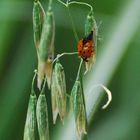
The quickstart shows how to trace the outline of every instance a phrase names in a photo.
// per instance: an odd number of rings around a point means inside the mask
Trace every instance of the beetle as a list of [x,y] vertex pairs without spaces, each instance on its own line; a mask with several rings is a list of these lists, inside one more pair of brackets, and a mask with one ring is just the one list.
[[77,46],[79,58],[80,56],[84,61],[88,62],[88,61],[93,55],[95,51],[95,48],[93,40],[93,31],[91,31],[88,35],[79,40],[78,45]]

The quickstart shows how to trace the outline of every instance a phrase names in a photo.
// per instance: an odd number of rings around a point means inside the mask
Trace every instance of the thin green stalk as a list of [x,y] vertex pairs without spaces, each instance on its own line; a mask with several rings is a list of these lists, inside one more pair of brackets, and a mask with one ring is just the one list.
[[35,95],[34,86],[35,79],[37,74],[37,70],[34,71],[35,73],[32,80],[32,81],[31,94],[34,96]]
[[56,0],[59,2],[66,7],[67,7],[67,4],[60,0]]
[[77,52],[72,52],[70,53],[66,53],[58,54],[57,56],[53,61],[53,63],[63,56],[66,55],[74,55],[79,53]]
[[90,8],[90,12],[94,11],[93,10],[93,7],[89,4],[84,2],[72,1],[73,2],[69,2],[68,5],[74,4],[85,5],[89,7]]
[[42,89],[40,93],[40,94],[44,94],[46,82],[47,82],[47,77],[45,77]]
[[59,2],[66,7],[67,7],[72,4],[86,5],[87,6],[90,8],[90,11],[93,11],[93,7],[89,4],[88,3],[75,1],[69,2],[69,0],[66,1],[68,2],[65,3],[61,0],[56,0]]
[[78,81],[80,77],[80,74],[83,62],[83,59],[81,59],[78,71],[76,81]]

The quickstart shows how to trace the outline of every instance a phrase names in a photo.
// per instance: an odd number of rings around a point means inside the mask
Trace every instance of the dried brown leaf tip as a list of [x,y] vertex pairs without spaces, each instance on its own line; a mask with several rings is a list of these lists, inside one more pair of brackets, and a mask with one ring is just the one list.
[[55,64],[53,71],[52,77],[51,90],[52,106],[53,118],[53,122],[55,125],[56,121],[58,114],[59,114],[61,120],[64,121],[64,118],[66,114],[66,86],[65,75],[63,66],[61,65],[59,61],[58,60]]
[[42,82],[46,76],[47,78],[48,87],[50,90],[51,80],[52,73],[52,69],[53,63],[52,65],[53,61],[53,57],[50,58],[52,59],[49,58],[45,61],[43,61],[39,60],[38,63],[38,77],[37,84],[39,89],[41,89]]
[[81,139],[83,134],[87,134],[86,127],[87,127],[86,124],[87,126],[86,121],[86,116],[85,103],[84,96],[81,83],[80,81],[76,81],[74,84],[74,85],[71,92],[71,106],[74,114],[75,120],[77,131],[79,138],[80,139]]

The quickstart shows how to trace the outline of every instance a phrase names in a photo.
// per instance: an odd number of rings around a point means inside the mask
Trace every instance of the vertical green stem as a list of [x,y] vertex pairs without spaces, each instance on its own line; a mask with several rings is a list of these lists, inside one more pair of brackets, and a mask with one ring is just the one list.
[[37,70],[34,71],[35,73],[32,80],[32,81],[31,94],[34,95],[35,95],[34,86],[35,79],[37,74]]
[[43,94],[45,90],[45,86],[47,81],[47,77],[45,77],[45,78],[41,92],[41,94]]
[[78,71],[76,81],[78,81],[80,77],[80,73],[83,62],[83,59],[81,59]]

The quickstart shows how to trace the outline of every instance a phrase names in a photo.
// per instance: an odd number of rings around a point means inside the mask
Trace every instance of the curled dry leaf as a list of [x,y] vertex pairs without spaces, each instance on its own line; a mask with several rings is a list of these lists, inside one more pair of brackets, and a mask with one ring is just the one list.
[[106,94],[107,94],[108,100],[105,105],[102,106],[102,109],[106,109],[112,100],[112,94],[110,90],[105,86],[101,84],[97,84],[97,85],[94,86],[96,87],[100,87],[104,89]]

